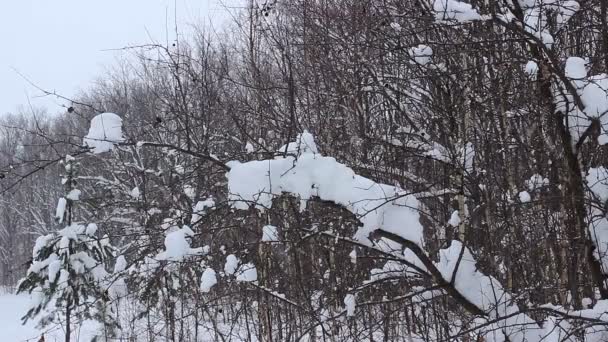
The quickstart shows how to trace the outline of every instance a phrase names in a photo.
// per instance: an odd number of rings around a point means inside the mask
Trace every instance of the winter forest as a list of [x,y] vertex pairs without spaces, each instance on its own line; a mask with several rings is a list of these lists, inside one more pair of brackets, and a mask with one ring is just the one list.
[[51,114],[33,109],[0,116],[0,286],[29,298],[27,311],[10,313],[40,331],[33,341],[78,341],[210,341],[597,342],[608,341],[608,139],[608,0],[251,0],[222,28],[197,27],[175,40],[123,48],[130,56],[69,102],[63,113]]

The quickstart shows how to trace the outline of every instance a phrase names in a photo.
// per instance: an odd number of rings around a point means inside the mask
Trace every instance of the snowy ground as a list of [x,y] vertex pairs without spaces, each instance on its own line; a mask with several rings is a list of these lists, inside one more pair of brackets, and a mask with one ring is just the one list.
[[[20,318],[25,314],[29,301],[29,295],[14,295],[5,290],[0,289],[0,340],[8,342],[19,342],[30,341],[37,342],[42,334],[44,334],[46,342],[56,342],[63,341],[65,337],[63,327],[59,326],[49,327],[45,329],[37,329],[35,322],[31,321],[22,326]],[[93,329],[92,325],[85,324],[73,334],[74,341],[90,341]]]
[[[36,322],[30,321],[25,325],[21,325],[21,317],[26,313],[30,300],[30,295],[16,295],[11,291],[0,287],[0,342],[37,342],[43,334],[46,342],[63,342],[65,338],[64,326],[56,325],[42,329],[36,328]],[[140,311],[124,302],[120,309],[122,321],[127,330],[123,335],[124,340],[144,340],[149,334],[145,320],[132,320]],[[215,327],[219,329],[227,336],[239,341],[252,340],[247,338],[247,332],[237,329],[234,325],[222,323],[206,324],[199,326],[199,341],[204,342],[217,341],[216,336],[213,332]],[[79,327],[73,326],[72,341],[77,342],[90,342],[98,330],[98,324],[89,320]],[[161,331],[163,324],[156,326],[153,332],[156,336],[156,340],[164,341]],[[153,318],[154,322],[158,320]]]

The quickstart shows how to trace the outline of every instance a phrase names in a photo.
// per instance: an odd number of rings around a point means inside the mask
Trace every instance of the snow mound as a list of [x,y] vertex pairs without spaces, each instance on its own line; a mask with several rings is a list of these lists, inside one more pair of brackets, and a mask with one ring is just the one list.
[[233,275],[236,271],[238,267],[239,261],[237,257],[233,254],[231,254],[227,256],[225,265],[224,270],[224,272],[228,275]]
[[84,145],[90,147],[92,152],[96,154],[107,152],[113,149],[115,143],[119,143],[124,141],[122,129],[122,119],[117,114],[111,113],[101,113],[92,118],[88,134],[84,137],[83,142]]
[[527,203],[531,201],[531,197],[529,193],[526,191],[520,191],[518,195],[521,203]]
[[[0,326],[2,329],[2,336],[0,340],[10,342],[33,341],[38,341],[43,334],[46,341],[61,341],[65,340],[65,333],[62,325],[53,325],[47,328],[37,328],[38,320],[30,320],[26,324],[22,324],[20,317],[28,310],[31,296],[21,294],[17,295],[6,293],[0,287]],[[98,334],[98,324],[90,320],[85,320],[77,329],[73,329],[71,336],[72,340],[77,341],[90,341]]]
[[201,277],[201,283],[200,287],[202,291],[206,293],[210,292],[210,289],[217,284],[216,272],[211,268],[206,268]]
[[529,79],[535,80],[538,72],[538,64],[534,61],[528,61],[524,68],[525,73],[531,78]]
[[202,247],[196,248],[191,248],[189,240],[187,238],[194,236],[193,232],[188,226],[184,225],[181,229],[176,230],[167,234],[164,242],[165,246],[165,250],[157,255],[157,260],[182,261],[190,256],[201,255],[203,251]]
[[298,155],[314,153],[318,153],[317,145],[315,143],[313,135],[306,130],[297,136],[296,141],[282,146],[277,152]]
[[453,227],[457,227],[459,226],[461,222],[460,215],[458,210],[455,210],[451,215],[450,220],[449,218],[448,224]]

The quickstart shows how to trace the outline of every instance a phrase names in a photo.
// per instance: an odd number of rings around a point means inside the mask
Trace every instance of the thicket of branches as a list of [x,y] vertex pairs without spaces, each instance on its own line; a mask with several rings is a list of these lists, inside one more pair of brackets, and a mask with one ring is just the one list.
[[[263,3],[254,2],[222,33],[203,30],[168,45],[152,44],[127,50],[133,55],[76,100],[65,114],[50,116],[39,113],[2,116],[0,128],[0,282],[13,286],[26,274],[36,237],[65,227],[55,219],[56,202],[63,192],[61,163],[67,153],[79,159],[78,189],[83,192],[73,215],[99,226],[99,238],[107,233],[128,267],[113,276],[127,281],[126,300],[133,314],[122,321],[123,338],[138,336],[144,340],[195,341],[207,335],[217,340],[309,341],[537,341],[531,337],[517,337],[499,324],[507,319],[469,301],[452,279],[448,282],[430,268],[442,250],[459,240],[471,251],[480,272],[497,280],[517,308],[545,330],[546,341],[601,341],[607,320],[579,311],[598,306],[608,298],[606,251],[606,196],[594,190],[605,185],[604,113],[588,114],[588,102],[565,67],[569,57],[585,58],[587,74],[603,78],[608,70],[608,4],[601,0],[574,1],[506,0],[471,1],[480,16],[474,20],[442,20],[438,3],[467,5],[460,1],[394,0],[281,0]],[[375,182],[397,186],[417,198],[425,238],[423,251],[391,233],[379,230],[370,237],[376,244],[371,247],[352,239],[361,220],[339,205],[313,197],[303,212],[298,198],[287,194],[275,198],[271,209],[235,210],[228,198],[226,173],[232,160],[244,162],[285,157],[290,151],[281,148],[306,130],[313,135],[321,155],[330,156]],[[101,112],[118,113],[124,120],[125,141],[103,155],[92,154],[81,144],[91,118]],[[191,247],[208,246],[209,254],[191,256],[179,262],[150,260],[163,251],[167,231],[185,225],[192,228]],[[228,254],[257,267],[257,283],[239,282],[223,271]],[[412,272],[401,257],[407,246],[426,266],[426,272]],[[218,282],[209,292],[200,291],[200,277],[207,266],[216,270]],[[280,242],[260,242],[264,225],[278,226]],[[350,315],[344,300],[350,295],[356,296],[356,315]],[[213,208],[196,208],[199,201],[213,199]]]

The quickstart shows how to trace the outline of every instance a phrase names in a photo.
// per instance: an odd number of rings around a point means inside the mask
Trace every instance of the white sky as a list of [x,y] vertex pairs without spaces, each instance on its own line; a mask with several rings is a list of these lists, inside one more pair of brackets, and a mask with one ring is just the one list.
[[15,70],[24,75],[41,88],[59,93],[67,97],[75,95],[79,89],[85,89],[102,74],[105,66],[110,66],[116,58],[118,52],[106,50],[147,43],[167,41],[167,27],[169,40],[174,39],[175,17],[180,30],[187,30],[189,24],[211,22],[216,26],[227,16],[223,0],[5,0],[0,7],[0,115],[15,111],[20,105],[29,108],[28,100],[34,107],[44,107],[51,113],[65,110],[60,107],[64,102],[53,97],[41,97],[41,92],[29,84]]

